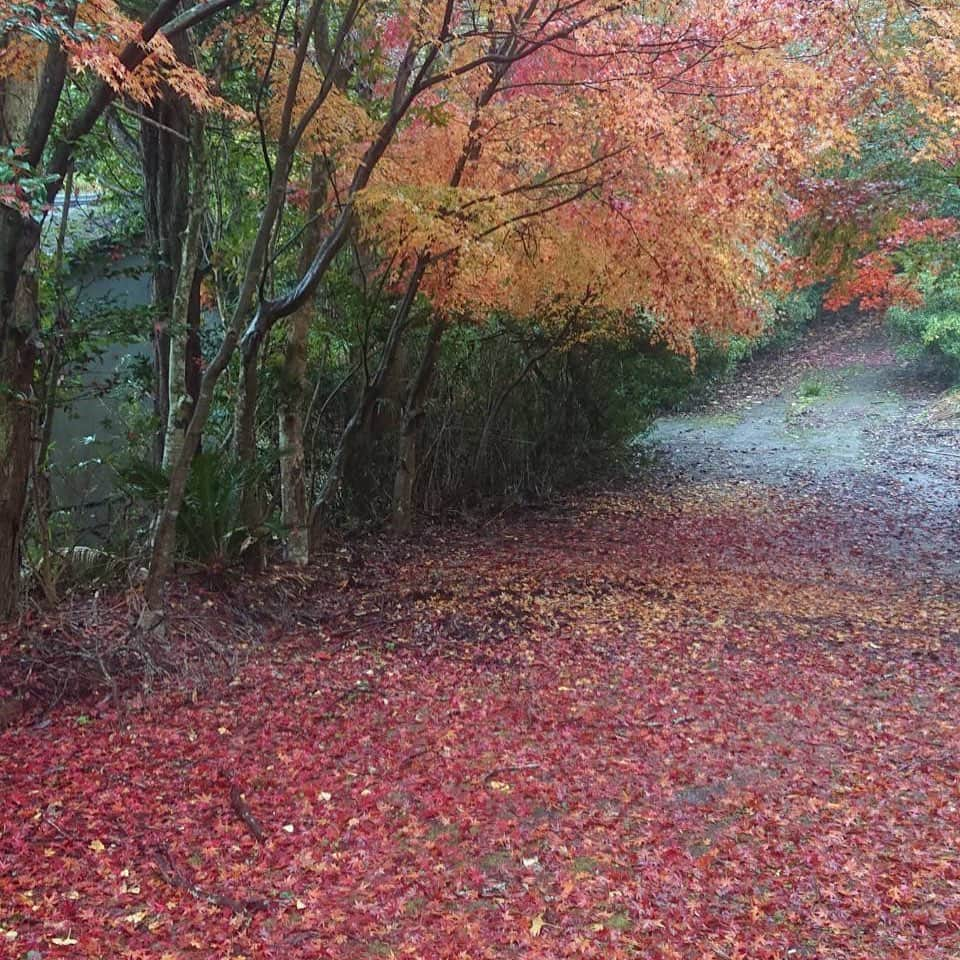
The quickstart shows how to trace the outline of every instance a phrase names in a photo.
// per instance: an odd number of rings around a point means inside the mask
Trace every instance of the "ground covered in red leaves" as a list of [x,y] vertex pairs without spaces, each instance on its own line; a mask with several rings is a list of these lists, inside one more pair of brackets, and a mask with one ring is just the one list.
[[285,628],[260,638],[238,673],[194,690],[180,681],[148,696],[69,705],[0,733],[0,955],[18,958],[506,958],[510,957],[775,958],[957,958],[960,954],[960,602],[953,565],[954,516],[933,498],[880,496],[877,477],[834,484],[819,475],[807,485],[773,485],[737,477],[677,478],[582,498],[554,512],[434,535],[415,545],[367,545],[356,559],[341,553],[293,589],[291,573],[249,590],[290,595]]

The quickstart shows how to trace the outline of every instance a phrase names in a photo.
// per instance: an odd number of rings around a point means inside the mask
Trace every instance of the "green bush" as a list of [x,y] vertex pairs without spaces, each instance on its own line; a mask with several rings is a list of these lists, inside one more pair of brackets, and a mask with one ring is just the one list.
[[[183,504],[178,517],[177,530],[177,552],[181,558],[199,563],[228,565],[237,562],[250,544],[268,534],[270,524],[262,530],[250,530],[240,521],[243,492],[249,482],[256,487],[264,467],[239,464],[231,457],[215,451],[204,451],[194,458]],[[121,489],[131,498],[152,508],[151,513],[161,507],[167,488],[166,473],[144,460],[137,459],[124,464],[117,471]]]
[[660,406],[681,396],[684,362],[665,361],[678,367],[677,383],[657,382],[648,373],[657,366],[631,346],[597,341],[578,343],[530,362],[543,348],[512,327],[506,333],[498,320],[487,327],[456,330],[445,344],[438,376],[424,426],[424,461],[420,476],[420,501],[428,512],[440,512],[450,503],[481,499],[536,499],[608,471],[623,457],[629,441],[643,429]]
[[890,326],[904,340],[904,353],[916,355],[925,355],[954,379],[960,378],[960,272],[953,271],[939,276],[925,276],[919,281],[924,303],[918,307],[893,306],[887,312],[887,320]]

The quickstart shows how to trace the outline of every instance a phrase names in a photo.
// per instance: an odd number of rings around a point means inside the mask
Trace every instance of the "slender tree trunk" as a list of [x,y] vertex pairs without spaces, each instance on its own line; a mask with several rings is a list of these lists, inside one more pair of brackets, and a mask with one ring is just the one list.
[[[39,289],[36,273],[39,226],[36,222],[5,206],[0,209],[0,620],[10,617],[16,609],[20,582],[22,532],[30,474],[34,453],[33,428],[35,423],[33,382],[39,343]],[[0,81],[0,144],[21,147],[28,142],[43,88],[44,70],[39,69],[32,75],[17,79],[9,78]]]
[[203,310],[201,300],[203,269],[199,264],[194,273],[188,310],[188,327],[186,347],[185,392],[191,397],[192,405],[196,403],[201,385],[203,358],[201,336],[201,329],[203,321]]
[[415,488],[417,469],[417,446],[426,403],[439,355],[445,325],[441,317],[437,317],[432,323],[421,361],[415,377],[409,386],[403,412],[399,442],[398,463],[395,476],[393,502],[393,528],[396,533],[405,534],[411,531],[415,514]]
[[37,398],[34,432],[35,451],[31,485],[33,514],[41,555],[37,570],[45,599],[52,604],[58,602],[57,577],[60,568],[53,560],[54,545],[51,536],[50,522],[53,502],[49,460],[54,419],[59,398],[59,384],[65,360],[65,350],[70,324],[69,310],[66,302],[64,260],[68,226],[70,217],[74,171],[71,167],[65,178],[61,213],[57,231],[57,240],[52,267],[55,290],[56,327],[46,346],[41,375],[34,376],[40,394]]
[[[403,303],[397,312],[375,382],[365,391],[359,408],[349,422],[341,438],[330,474],[325,482],[313,511],[312,525],[315,535],[325,513],[339,490],[350,449],[372,405],[382,395],[384,384],[400,348],[400,340],[429,262],[427,257],[421,256],[406,287]],[[409,393],[401,427],[398,469],[395,476],[393,522],[396,532],[405,532],[411,528],[413,517],[413,501],[417,454],[416,449],[423,404],[428,392],[443,332],[442,322],[438,319],[432,328],[421,366]],[[481,146],[479,135],[481,110],[490,102],[506,73],[506,66],[498,66],[477,99],[466,139],[449,178],[449,186],[457,187],[461,184],[469,163],[478,159]]]
[[[201,435],[210,413],[217,383],[229,364],[240,341],[243,322],[254,306],[258,281],[267,252],[269,240],[282,204],[292,155],[289,149],[278,154],[268,204],[263,213],[232,318],[218,350],[202,376],[198,395],[185,433],[179,457],[172,461],[168,473],[168,489],[155,526],[149,566],[143,589],[144,605],[138,626],[145,632],[163,628],[163,587],[173,569],[176,528],[192,461],[199,447]],[[336,233],[330,241],[330,261],[345,238]]]
[[[257,411],[259,399],[260,363],[260,352],[258,343],[253,349],[241,352],[240,380],[235,415],[233,437],[233,454],[238,467],[248,467],[256,464],[258,452],[257,431]],[[258,471],[250,470],[243,474],[240,507],[240,522],[252,534],[262,526],[264,511],[264,496],[259,484]],[[242,561],[249,570],[261,570],[265,562],[263,543],[259,536],[253,535],[243,552]]]
[[[284,403],[279,415],[279,443],[281,450],[281,518],[285,533],[285,558],[296,566],[307,566],[310,558],[309,519],[307,504],[305,473],[305,457],[301,405],[297,405],[291,400]],[[307,321],[302,321],[295,315],[291,325],[306,325]],[[291,331],[294,337],[300,337],[300,331]],[[288,356],[291,351],[288,342]]]
[[[285,559],[298,566],[304,566],[309,562],[310,550],[309,533],[310,529],[306,490],[304,440],[304,406],[307,396],[307,343],[310,323],[316,304],[309,300],[289,318],[283,368],[281,376],[280,404],[278,429],[280,454],[282,523],[285,529]],[[299,270],[305,272],[319,247],[321,239],[317,216],[326,193],[326,166],[319,157],[312,162],[310,195],[307,212],[308,223],[301,251]]]
[[139,627],[145,632],[163,628],[163,587],[173,568],[177,523],[193,459],[199,447],[201,436],[213,403],[215,388],[235,349],[239,338],[239,329],[235,325],[228,332],[218,351],[204,373],[192,416],[185,432],[179,457],[170,465],[167,494],[155,525],[150,564],[144,586],[144,608],[141,613]]
[[194,432],[188,427],[178,459],[172,463],[169,474],[167,496],[155,527],[150,568],[144,587],[144,608],[141,613],[139,625],[143,631],[149,632],[163,628],[163,586],[172,569],[175,555],[177,524],[190,471],[190,464],[199,444],[199,431]]
[[[190,122],[186,106],[179,98],[165,97],[146,110],[146,118],[140,125],[140,148],[144,182],[145,233],[149,249],[152,275],[152,304],[156,317],[152,334],[154,358],[154,378],[153,407],[158,426],[154,444],[155,462],[165,462],[165,430],[169,422],[171,394],[180,394],[176,387],[171,388],[169,362],[171,355],[170,318],[176,292],[190,197],[188,182],[191,148],[189,142]],[[182,60],[188,53],[187,37],[179,36],[174,44]]]
[[164,470],[169,471],[182,452],[186,430],[193,412],[195,396],[189,389],[188,356],[188,344],[191,334],[191,318],[200,251],[201,231],[205,210],[204,178],[205,174],[204,143],[204,119],[198,115],[193,120],[191,127],[190,183],[187,221],[181,244],[181,256],[167,330],[168,358],[166,365],[168,395],[166,404],[167,414],[162,464]]

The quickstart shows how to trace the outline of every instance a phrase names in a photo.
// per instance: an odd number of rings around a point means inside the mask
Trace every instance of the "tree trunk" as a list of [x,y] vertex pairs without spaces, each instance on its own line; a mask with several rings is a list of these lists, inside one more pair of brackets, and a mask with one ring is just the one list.
[[[143,633],[163,630],[163,588],[174,566],[177,523],[192,461],[199,447],[201,435],[209,416],[217,383],[227,367],[240,341],[242,324],[255,302],[258,280],[267,252],[268,246],[284,196],[291,155],[288,150],[278,155],[269,201],[263,213],[233,315],[219,348],[202,376],[199,391],[189,423],[184,433],[181,454],[170,464],[166,495],[155,525],[149,565],[143,589],[144,603],[138,626]],[[331,249],[330,260],[337,250]]]
[[59,601],[57,586],[59,567],[53,558],[55,548],[52,541],[50,524],[53,504],[49,457],[52,441],[53,425],[59,398],[59,384],[66,360],[65,347],[70,325],[70,316],[66,298],[64,260],[67,234],[71,210],[74,171],[72,166],[65,177],[62,208],[57,231],[57,240],[52,266],[52,274],[54,278],[56,323],[45,347],[43,360],[35,377],[35,391],[36,395],[34,433],[35,451],[31,482],[33,515],[40,552],[40,560],[36,566],[41,588],[48,603],[54,604]]
[[[189,194],[188,181],[191,147],[188,141],[190,124],[186,106],[179,98],[165,97],[146,109],[146,119],[141,123],[140,144],[144,184],[145,235],[150,252],[152,279],[152,305],[156,316],[152,333],[154,360],[153,407],[158,426],[154,444],[155,462],[165,462],[169,459],[165,454],[165,430],[170,420],[170,397],[181,392],[170,383],[169,361],[171,356],[170,317],[177,288],[178,274],[183,256],[183,237],[187,226]],[[186,38],[180,36],[175,45],[181,59],[188,53]]]
[[198,450],[202,433],[212,406],[216,386],[236,347],[239,336],[238,326],[232,326],[218,351],[204,373],[192,415],[183,438],[183,444],[178,458],[172,463],[169,471],[167,493],[155,526],[149,567],[143,590],[145,603],[138,622],[142,632],[149,632],[163,629],[163,587],[174,566],[177,523],[184,496],[192,462]]
[[[310,323],[316,304],[309,300],[293,313],[288,324],[285,355],[281,378],[279,421],[278,426],[280,454],[282,522],[285,530],[285,556],[288,561],[298,566],[308,565],[310,555],[309,522],[306,491],[303,411],[307,396],[307,343]],[[307,212],[308,221],[301,251],[299,270],[305,272],[316,253],[322,237],[316,218],[326,194],[326,164],[319,158],[314,158],[311,169],[310,195]]]
[[177,278],[167,329],[168,350],[167,373],[168,397],[166,405],[167,417],[162,464],[164,470],[169,471],[182,451],[185,433],[191,417],[195,398],[188,386],[188,343],[191,332],[191,317],[200,250],[201,231],[205,210],[204,178],[205,174],[204,147],[204,122],[202,116],[196,116],[191,125],[191,143],[189,205],[187,222],[181,245],[181,259],[178,265]]
[[0,620],[7,619],[15,612],[18,599],[21,562],[21,538],[34,445],[33,377],[38,354],[36,346],[35,332],[38,322],[38,285],[35,270],[35,254],[21,271],[15,294],[3,319],[3,335],[0,341]]
[[[38,357],[39,297],[36,248],[40,230],[36,221],[5,206],[0,209],[0,619],[6,619],[15,612],[19,594],[22,532],[34,447],[33,437],[34,413],[33,378]],[[0,80],[0,143],[16,147],[26,146],[31,158],[36,154],[30,140],[52,57],[31,75]]]
[[[281,450],[281,498],[282,522],[285,532],[285,559],[297,566],[307,566],[310,558],[309,523],[306,492],[302,407],[291,401],[284,403],[279,415],[279,443]],[[292,325],[302,322],[295,316]],[[294,336],[299,336],[299,331],[291,331]]]
[[163,587],[173,567],[175,554],[177,524],[189,476],[191,464],[199,443],[200,431],[192,431],[193,420],[185,433],[179,456],[170,467],[166,500],[155,525],[150,567],[144,586],[144,607],[140,614],[139,627],[144,632],[163,631]]
[[393,530],[399,534],[407,534],[412,528],[415,512],[415,501],[414,497],[417,468],[417,444],[426,401],[435,370],[445,325],[442,319],[437,317],[432,324],[417,373],[409,388],[404,406],[399,442],[398,461],[394,485],[393,508]]
[[[238,467],[242,469],[256,464],[258,452],[257,431],[257,410],[259,398],[260,362],[259,344],[251,350],[241,353],[240,380],[234,422],[233,447],[234,458]],[[240,520],[244,528],[250,533],[249,544],[243,551],[243,563],[249,570],[260,570],[264,567],[265,557],[262,539],[254,533],[262,526],[264,513],[264,496],[259,484],[258,471],[250,469],[243,474],[240,507]]]

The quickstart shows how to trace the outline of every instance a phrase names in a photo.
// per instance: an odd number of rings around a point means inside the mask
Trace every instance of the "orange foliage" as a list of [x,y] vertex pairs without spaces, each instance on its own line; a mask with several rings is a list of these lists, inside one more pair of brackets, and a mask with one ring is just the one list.
[[[639,304],[660,318],[663,338],[683,350],[695,329],[746,332],[755,329],[790,210],[789,189],[820,155],[853,143],[844,124],[854,106],[831,69],[830,55],[796,57],[797,44],[824,43],[840,26],[824,13],[789,14],[790,4],[745,5],[732,3],[694,3],[667,22],[631,11],[608,16],[578,33],[575,42],[551,46],[512,69],[490,103],[477,110],[475,103],[481,76],[445,89],[433,112],[407,125],[358,204],[367,238],[408,268],[416,256],[427,254],[434,263],[422,286],[438,309],[456,315],[504,308],[520,316],[538,313],[548,302],[593,300],[614,315],[631,313]],[[449,176],[469,139],[474,143],[466,172],[458,187],[449,187]]]
[[150,56],[136,69],[128,69],[119,57],[127,43],[139,42],[142,24],[125,16],[113,0],[84,0],[78,8],[73,26],[42,3],[35,5],[26,13],[23,6],[0,0],[0,20],[13,40],[0,51],[0,79],[24,76],[44,56],[48,45],[59,44],[68,53],[70,68],[78,73],[89,72],[108,85],[114,92],[142,105],[150,104],[167,91],[186,98],[197,110],[215,109],[241,119],[245,114],[212,93],[205,77],[179,59],[169,41],[159,32],[146,44]]
[[922,303],[922,297],[905,275],[897,274],[894,265],[887,256],[879,252],[873,252],[857,260],[854,271],[835,284],[824,301],[826,309],[835,310],[857,301],[862,309],[884,309],[894,304],[915,305]]

